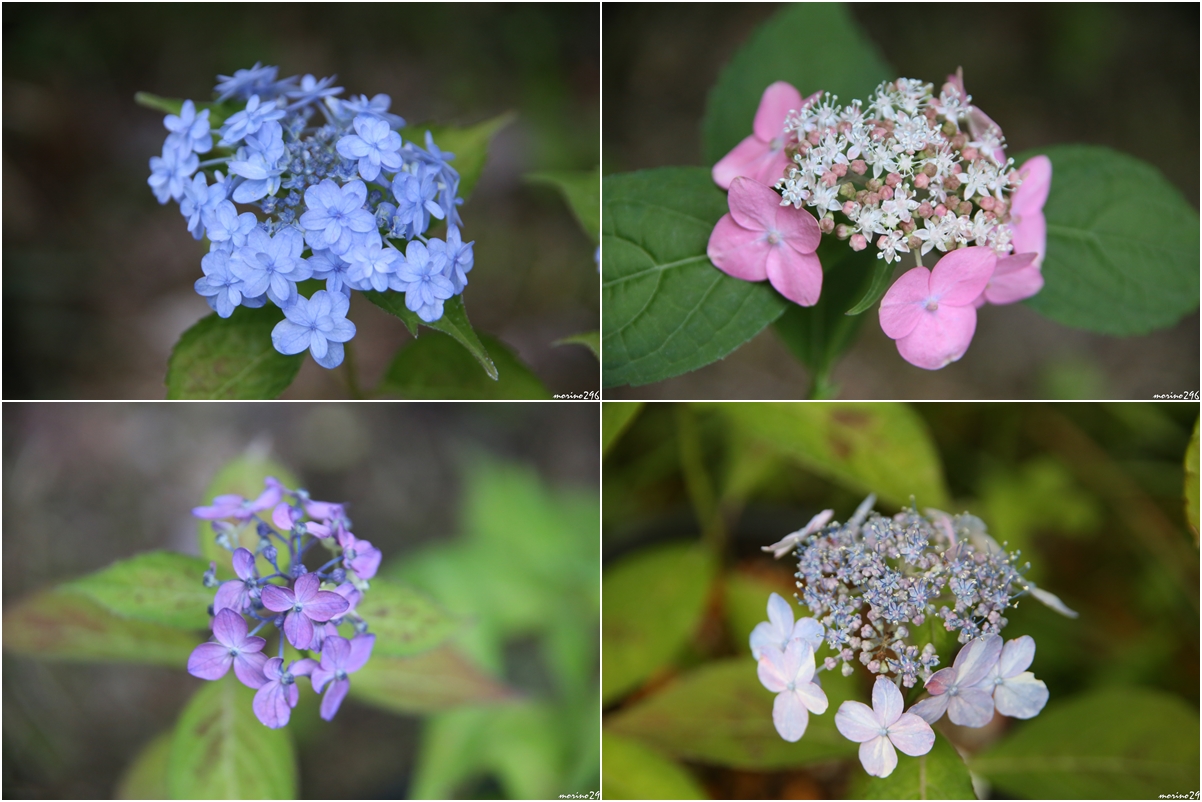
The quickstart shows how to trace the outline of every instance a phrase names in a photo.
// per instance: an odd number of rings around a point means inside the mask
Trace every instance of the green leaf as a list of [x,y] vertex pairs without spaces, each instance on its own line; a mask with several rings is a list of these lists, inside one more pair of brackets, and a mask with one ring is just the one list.
[[678,759],[757,771],[783,769],[838,758],[855,756],[859,745],[844,738],[835,728],[833,712],[848,698],[858,698],[856,677],[845,678],[837,673],[822,672],[822,685],[829,702],[827,714],[810,716],[806,733],[799,742],[790,743],[779,737],[772,720],[774,695],[763,687],[757,678],[756,664],[749,654],[711,662],[682,676],[609,718],[606,729],[619,734],[637,738]]
[[359,701],[398,713],[413,714],[436,712],[465,704],[500,701],[514,696],[511,690],[491,677],[450,647],[444,646],[424,653],[408,657],[375,656],[355,675],[351,687],[351,696]]
[[643,402],[607,402],[602,405],[602,454],[606,455],[621,436],[629,427],[643,407]]
[[[738,653],[750,654],[749,639],[752,631],[757,624],[767,620],[767,605],[771,593],[776,592],[792,605],[796,589],[792,582],[775,582],[763,576],[739,571],[730,571],[724,578],[724,609],[730,641]],[[795,608],[796,617],[803,617],[800,608]]]
[[950,501],[939,455],[925,423],[908,406],[897,404],[833,403],[767,404],[720,404],[706,405],[725,415],[745,434],[823,476],[862,493],[874,493],[885,502],[900,506],[908,505],[913,494],[921,508],[929,506],[946,508]]
[[448,336],[434,335],[419,338],[398,350],[380,383],[377,391],[413,399],[547,399],[550,394],[535,374],[503,343],[486,335],[480,335],[480,343],[490,356],[499,378],[491,380],[478,370],[471,354]]
[[603,756],[603,777],[602,796],[606,799],[708,799],[706,791],[687,769],[643,743],[608,732],[602,732]]
[[425,323],[406,307],[403,294],[394,292],[384,293],[369,291],[363,293],[371,302],[403,321],[412,335],[418,336],[417,328],[419,324],[450,335],[463,345],[477,360],[491,379],[498,380],[498,371],[468,320],[464,303],[461,295],[454,296],[444,303],[444,315],[432,323]]
[[731,277],[714,267],[705,253],[714,226],[727,209],[726,194],[714,185],[709,170],[702,168],[662,168],[606,177],[602,182],[604,211],[602,223],[603,386],[647,384],[700,368],[731,353],[782,314],[789,303],[766,282],[749,282]]
[[183,670],[192,651],[202,641],[194,634],[154,623],[119,618],[83,595],[60,589],[43,592],[5,607],[3,619],[3,649],[10,653],[46,659],[77,661],[129,662],[168,666]]
[[443,643],[461,627],[460,620],[452,616],[425,595],[407,586],[381,577],[371,580],[371,587],[356,610],[369,622],[371,630],[377,637],[373,651],[374,655],[402,657],[427,651]]
[[1011,735],[970,761],[970,768],[1007,792],[1032,798],[1117,799],[1155,798],[1163,793],[1197,791],[1199,771],[1199,720],[1196,708],[1175,696],[1141,687],[1112,687],[1094,691],[1048,706],[1036,719],[1017,723]]
[[[194,101],[194,105],[198,112],[205,109],[210,110],[209,121],[211,128],[216,129],[220,127],[228,117],[245,107],[245,103],[227,101],[220,103]],[[145,92],[136,92],[135,97],[135,103],[144,107],[172,114],[179,115],[185,100],[174,98],[165,98]]]
[[[1047,253],[1042,269],[1046,285],[1025,303],[1050,318],[1067,326],[1111,335],[1130,336],[1168,327],[1199,306],[1199,217],[1178,191],[1152,165],[1102,146],[1062,145],[1040,151],[1050,157],[1053,167],[1051,187],[1044,211],[1047,224]],[[1015,158],[1019,165],[1037,152],[1032,151]]]
[[428,130],[432,135],[436,146],[441,150],[453,152],[455,156],[451,163],[460,176],[459,195],[466,200],[480,177],[486,162],[490,140],[497,132],[515,119],[517,115],[513,112],[509,112],[471,126],[457,126],[430,124],[410,125],[400,130],[402,138],[423,148],[426,146],[425,134]]
[[859,315],[873,306],[883,297],[891,284],[893,269],[893,264],[882,259],[876,260],[870,276],[868,287],[861,299],[844,314],[850,315]]
[[530,173],[525,176],[526,180],[535,183],[549,185],[559,190],[569,205],[581,226],[593,241],[598,242],[600,235],[600,167],[591,170],[579,171],[549,171]]
[[600,333],[597,331],[589,331],[570,336],[557,340],[552,343],[555,346],[574,344],[582,345],[588,348],[592,352],[595,357],[600,358]]
[[603,574],[602,653],[603,700],[608,703],[638,685],[660,667],[670,662],[690,638],[701,619],[710,585],[716,570],[712,556],[699,544],[672,544],[639,552],[624,559]]
[[[254,499],[264,492],[266,477],[274,477],[289,488],[299,488],[301,484],[289,469],[253,447],[243,454],[226,463],[217,473],[199,501],[198,506],[210,506],[215,497],[222,495],[239,495],[248,499]],[[202,560],[206,562],[216,561],[219,578],[233,578],[231,567],[231,553],[216,544],[214,531],[209,520],[197,519],[198,542]],[[234,545],[244,547],[254,553],[260,540],[254,522],[249,522],[239,529]],[[255,561],[261,577],[276,572],[261,556]],[[282,568],[288,569],[288,555],[283,550],[277,559]]]
[[1193,534],[1196,546],[1199,540],[1200,522],[1200,507],[1199,496],[1200,490],[1199,467],[1199,422],[1197,419],[1186,454],[1184,462],[1185,478],[1184,488],[1185,506],[1185,518]]
[[934,746],[928,754],[916,757],[910,757],[899,751],[897,767],[887,778],[871,777],[858,766],[853,769],[848,799],[976,799],[969,770],[953,745],[942,736],[937,735]]
[[288,356],[277,352],[272,344],[271,331],[283,317],[283,312],[272,304],[257,309],[238,306],[229,318],[224,319],[213,313],[201,320],[185,332],[175,346],[169,360],[166,381],[169,399],[239,400],[244,399],[274,399],[294,381],[304,359],[304,353]]
[[167,551],[152,551],[118,562],[103,570],[66,584],[63,589],[83,594],[118,616],[185,629],[207,629],[211,623],[206,609],[213,601],[213,590],[203,586],[202,577],[209,565],[200,558]]
[[295,799],[298,792],[298,768],[290,731],[286,728],[270,729],[257,720],[252,708],[255,691],[245,686],[230,673],[220,680],[204,683],[182,712],[173,735],[168,763],[168,787],[171,797],[177,799]]
[[136,799],[159,800],[168,798],[167,769],[173,734],[170,730],[157,736],[142,749],[120,779],[114,795],[116,799]]
[[897,75],[880,57],[876,48],[853,18],[846,4],[799,3],[789,5],[759,27],[722,71],[709,96],[702,131],[704,163],[711,166],[752,132],[753,121],[764,89],[775,81],[788,81],[805,97],[820,89],[837,95],[845,104],[855,98],[866,99],[880,82],[894,79]]

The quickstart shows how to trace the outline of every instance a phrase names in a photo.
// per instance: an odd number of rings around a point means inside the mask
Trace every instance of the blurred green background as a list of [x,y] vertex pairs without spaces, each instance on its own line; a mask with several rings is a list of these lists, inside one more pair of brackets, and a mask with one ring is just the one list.
[[[451,646],[460,657],[422,691],[429,699],[378,699],[385,709],[437,709],[446,684],[464,683],[458,665],[509,688],[509,699],[493,706],[458,706],[431,714],[394,713],[350,696],[332,723],[318,720],[316,696],[306,688],[288,730],[298,745],[302,798],[539,798],[598,789],[598,415],[592,404],[45,404],[8,402],[3,407],[4,608],[7,613],[31,593],[153,548],[197,554],[197,525],[190,515],[221,466],[240,455],[270,456],[296,473],[315,498],[348,502],[356,533],[384,551],[380,576],[414,585],[467,622]],[[3,669],[4,797],[9,798],[109,798],[128,786],[122,774],[151,739],[172,727],[189,697],[206,684],[177,667],[48,661],[5,651]]]
[[[4,373],[6,398],[163,398],[167,357],[178,336],[210,309],[192,289],[205,248],[190,237],[176,205],[158,206],[146,184],[149,157],[159,154],[165,134],[161,114],[134,105],[133,94],[140,90],[170,97],[210,98],[217,76],[261,62],[280,66],[280,75],[337,75],[347,94],[390,94],[393,110],[411,123],[474,124],[512,110],[519,116],[494,138],[483,178],[463,209],[464,236],[475,240],[476,264],[465,299],[472,323],[517,351],[553,393],[597,389],[597,361],[582,345],[552,347],[554,340],[598,327],[598,288],[592,244],[554,189],[522,180],[531,171],[592,169],[599,163],[599,13],[596,5],[514,5],[320,4],[291,6],[145,5],[134,11],[117,6],[32,5],[8,10],[4,20]],[[401,322],[358,297],[351,303],[363,385],[373,386],[393,353],[408,337]],[[346,397],[340,378],[308,361],[284,398]]]
[[[760,687],[746,641],[774,590],[791,600],[795,589],[790,556],[776,561],[762,550],[828,507],[844,522],[870,490],[878,495],[877,510],[890,515],[916,495],[918,506],[978,514],[994,537],[1031,564],[1028,576],[1081,614],[1071,621],[1028,599],[1008,612],[1007,640],[1029,633],[1038,645],[1032,670],[1052,694],[1042,715],[1027,722],[1000,717],[976,731],[942,722],[935,729],[958,746],[994,798],[1133,796],[1197,790],[1199,678],[1197,534],[1187,526],[1183,488],[1190,484],[1197,499],[1197,404],[638,404],[606,402],[604,406],[602,483],[604,776],[606,797],[825,798],[864,795],[854,745],[834,734],[831,714],[811,716],[808,734],[797,745],[784,742],[771,726],[772,694]],[[1090,769],[1092,779],[998,768],[1016,749],[1036,745],[1054,755],[1063,744],[1114,767],[1121,751],[1131,761],[1127,779]],[[868,700],[871,683],[861,670],[850,681],[823,673],[827,694]],[[1188,479],[1183,464],[1192,433],[1194,468]],[[1106,693],[1118,701],[1097,714]],[[1066,733],[1050,731],[1059,722],[1072,722]],[[1125,736],[1144,743],[1118,746]]]
[[[962,65],[968,92],[1004,130],[1011,153],[1061,143],[1089,143],[1110,146],[1155,165],[1196,209],[1199,201],[1198,113],[1199,14],[1196,4],[1023,4],[958,6],[953,10],[920,4],[849,4],[849,11],[897,74],[939,84]],[[914,398],[1150,399],[1154,394],[1197,389],[1199,377],[1199,315],[1194,311],[1171,328],[1140,337],[1117,339],[1064,328],[1021,304],[990,308],[980,315],[972,347],[964,359],[934,373],[905,364],[873,318],[833,373],[842,397],[869,399]],[[607,4],[603,9],[604,55],[603,173],[608,174],[661,166],[703,164],[699,133],[709,91],[735,52],[781,5],[710,3],[688,10],[665,4]],[[606,390],[610,399],[783,399],[803,397],[809,377],[774,333],[763,333],[725,359],[688,374],[649,386]],[[820,87],[798,87],[804,96]]]

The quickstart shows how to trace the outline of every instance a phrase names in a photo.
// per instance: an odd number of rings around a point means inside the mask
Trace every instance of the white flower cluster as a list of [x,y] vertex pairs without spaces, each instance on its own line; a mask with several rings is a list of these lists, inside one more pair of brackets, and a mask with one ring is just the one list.
[[[834,231],[840,239],[850,239],[853,250],[862,250],[874,241],[886,262],[901,261],[901,253],[916,253],[916,262],[933,249],[945,252],[970,245],[989,246],[1000,255],[1011,253],[1011,230],[1007,223],[1011,195],[1020,182],[1013,160],[1006,157],[1001,129],[972,104],[956,75],[935,96],[931,84],[903,78],[880,85],[865,107],[859,99],[840,107],[831,93],[787,116],[783,132],[793,164],[776,185],[783,193],[782,205],[813,207],[824,232]],[[849,222],[836,224],[835,213],[841,213]]]

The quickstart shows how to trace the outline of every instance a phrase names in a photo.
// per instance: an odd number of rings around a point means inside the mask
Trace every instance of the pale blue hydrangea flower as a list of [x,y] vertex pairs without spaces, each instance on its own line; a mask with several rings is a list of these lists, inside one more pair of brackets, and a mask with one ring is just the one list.
[[369,99],[364,95],[355,96],[347,99],[327,98],[326,103],[334,119],[344,123],[349,123],[355,116],[364,115],[385,121],[394,129],[399,129],[405,126],[404,119],[388,112],[391,101],[390,95],[380,93]]
[[[217,100],[223,101],[232,97],[248,98],[256,94],[263,98],[273,96],[278,90],[276,79],[279,67],[273,66],[262,67],[259,61],[252,68],[237,70],[233,76],[218,75],[216,90],[219,94]],[[284,83],[295,80],[287,79]]]
[[318,364],[328,369],[336,368],[344,359],[343,344],[353,338],[357,328],[346,317],[349,306],[349,298],[341,293],[330,293],[324,290],[317,290],[309,300],[298,295],[293,303],[284,309],[285,319],[276,325],[272,333],[273,344],[277,351],[290,355],[309,350]]
[[147,182],[160,204],[165,204],[170,199],[178,200],[183,196],[185,183],[198,167],[199,160],[195,153],[185,152],[169,143],[165,143],[160,157],[152,157],[149,162],[152,173]]
[[1035,641],[1028,634],[1005,643],[998,661],[978,687],[992,694],[996,710],[1003,715],[1021,719],[1029,719],[1038,714],[1046,704],[1049,694],[1046,684],[1035,678],[1033,673],[1026,670],[1033,662],[1035,651]]
[[358,160],[358,172],[365,181],[375,181],[383,168],[393,173],[401,167],[402,161],[399,153],[402,143],[400,135],[391,130],[387,122],[363,115],[354,118],[353,125],[356,133],[342,137],[337,144],[337,151],[346,158]]
[[926,689],[932,696],[915,704],[910,712],[933,724],[946,712],[953,723],[971,727],[983,727],[992,719],[994,708],[991,686],[988,691],[978,687],[995,668],[1003,648],[1002,638],[995,634],[972,640],[957,653],[953,666],[936,671],[926,682]]
[[458,227],[450,224],[445,242],[432,237],[427,246],[431,251],[444,253],[447,261],[444,274],[451,283],[455,294],[460,294],[468,283],[466,274],[472,270],[474,258],[472,249],[474,242],[463,243]]
[[386,291],[402,260],[401,254],[391,246],[385,246],[379,236],[348,251],[345,258],[351,264],[346,276],[352,283],[353,288],[363,290]]
[[212,149],[212,135],[209,120],[209,109],[204,109],[197,114],[193,100],[185,100],[182,106],[180,115],[167,115],[164,119],[164,125],[171,133],[166,140],[172,143],[181,150],[187,152],[205,153]]
[[300,257],[304,247],[302,235],[295,228],[283,228],[273,236],[257,227],[249,233],[246,244],[235,251],[231,260],[231,271],[244,282],[243,294],[251,296],[265,294],[276,305],[283,308],[294,302],[297,297],[296,282],[309,278],[312,272],[307,262]]
[[773,707],[773,721],[778,732],[785,741],[796,742],[803,736],[808,725],[809,711],[820,715],[827,710],[828,700],[823,689],[813,682],[816,669],[813,648],[808,641],[801,639],[789,640],[785,649],[765,648],[758,659],[758,676],[765,688],[777,694]]
[[257,227],[257,218],[251,212],[238,213],[233,203],[228,200],[222,200],[207,214],[202,212],[207,235],[214,247],[230,251],[245,244],[250,232]]
[[292,101],[288,106],[288,110],[294,110],[311,104],[328,97],[332,97],[342,92],[344,88],[329,86],[336,80],[336,76],[331,76],[316,80],[313,75],[307,74],[302,77],[298,88],[286,90],[284,94]]
[[432,322],[442,317],[443,303],[455,294],[451,282],[444,276],[445,254],[432,254],[421,241],[414,240],[409,242],[405,255],[398,267],[396,275],[390,281],[391,288],[405,293],[406,307],[418,315],[424,322]]
[[437,219],[443,219],[446,213],[435,200],[438,194],[437,175],[436,171],[428,167],[417,167],[417,173],[399,172],[392,181],[392,190],[397,203],[393,229],[394,235],[410,238],[423,234],[429,226],[431,216]]
[[362,181],[353,181],[341,187],[332,179],[324,179],[321,183],[310,187],[305,192],[304,198],[308,209],[300,218],[300,225],[306,229],[306,242],[315,249],[329,249],[341,256],[353,246],[353,232],[366,233],[376,230],[373,214],[364,208],[367,194],[366,187]]
[[749,643],[753,657],[758,660],[767,649],[775,649],[783,652],[792,640],[802,640],[809,643],[812,651],[817,649],[822,643],[824,636],[824,627],[814,619],[807,617],[799,619],[795,623],[791,605],[782,597],[776,593],[771,593],[766,610],[770,621],[757,624],[750,636]]
[[214,251],[202,257],[201,264],[204,277],[196,281],[194,286],[197,293],[205,297],[211,308],[223,318],[231,317],[234,309],[242,303],[242,292],[243,282],[230,269],[230,255],[223,251]]
[[312,272],[312,278],[326,281],[326,289],[331,293],[339,293],[349,296],[352,288],[348,280],[350,263],[327,249],[314,251],[308,259]]
[[261,126],[268,122],[279,120],[285,116],[286,111],[278,106],[274,100],[263,103],[258,95],[252,95],[249,100],[245,109],[237,112],[227,118],[221,129],[222,137],[219,144],[223,146],[232,146],[243,140],[247,136],[258,131]]
[[282,163],[285,153],[281,124],[272,121],[263,125],[257,133],[247,138],[245,146],[239,149],[238,158],[229,164],[230,173],[245,178],[234,190],[233,197],[236,202],[249,203],[278,192],[281,185],[281,176],[286,165]]

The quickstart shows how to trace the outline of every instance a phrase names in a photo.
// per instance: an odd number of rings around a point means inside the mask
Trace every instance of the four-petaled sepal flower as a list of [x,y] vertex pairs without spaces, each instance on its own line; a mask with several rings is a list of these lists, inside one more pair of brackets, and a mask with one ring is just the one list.
[[816,668],[813,649],[808,641],[800,639],[790,640],[782,652],[771,646],[764,649],[759,657],[757,673],[762,684],[769,690],[777,693],[773,708],[773,720],[778,733],[787,741],[796,742],[803,736],[807,728],[809,712],[823,714],[829,705],[824,691],[813,680]]
[[849,740],[860,743],[859,755],[862,765],[868,774],[882,778],[889,776],[897,765],[896,747],[909,756],[919,756],[929,753],[936,737],[929,724],[913,712],[903,712],[904,700],[897,686],[886,677],[878,676],[875,682],[872,695],[873,704],[871,708],[860,702],[844,701],[835,716],[836,728]]
[[273,612],[285,613],[284,632],[289,642],[298,649],[308,649],[314,637],[313,622],[323,623],[347,610],[349,606],[347,599],[334,592],[320,590],[320,578],[314,573],[306,573],[295,580],[293,589],[271,585],[264,587],[262,591],[262,605]]
[[255,636],[248,636],[248,628],[243,616],[227,608],[218,611],[213,621],[213,632],[216,642],[208,642],[201,644],[194,649],[188,660],[187,670],[191,675],[208,680],[217,680],[224,676],[232,666],[238,679],[250,688],[259,688],[265,681],[262,670],[267,657],[261,652],[266,643],[265,639]]
[[824,636],[824,627],[814,618],[804,617],[794,622],[792,608],[786,600],[776,593],[771,593],[767,607],[769,622],[760,622],[753,630],[749,640],[753,657],[758,660],[769,647],[784,651],[791,640],[801,639],[810,644],[812,650],[816,650],[821,644]]
[[327,638],[322,651],[320,667],[313,669],[311,679],[314,690],[318,693],[322,692],[327,683],[331,683],[323,696],[320,712],[321,717],[327,721],[332,720],[350,687],[348,675],[362,668],[369,658],[375,641],[375,634],[360,634],[350,640],[337,636]]
[[317,662],[309,658],[297,660],[284,669],[282,657],[274,657],[267,660],[263,669],[263,683],[255,695],[253,703],[253,712],[265,726],[275,729],[287,725],[292,710],[299,702],[299,690],[296,684],[296,676],[308,676],[317,668]]

